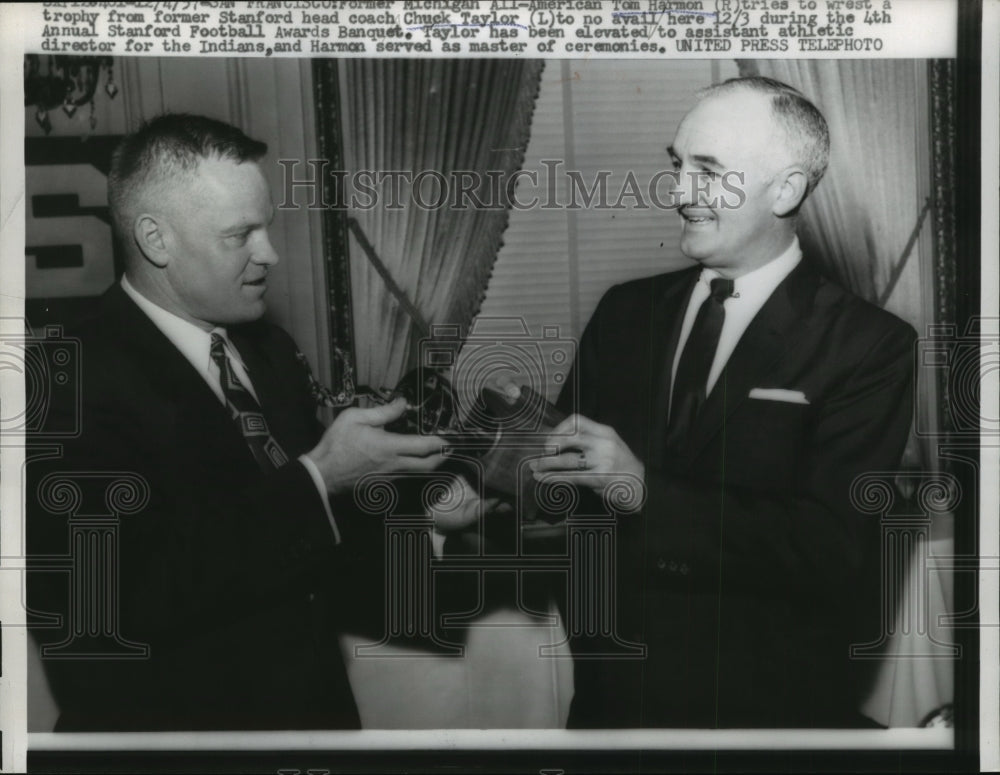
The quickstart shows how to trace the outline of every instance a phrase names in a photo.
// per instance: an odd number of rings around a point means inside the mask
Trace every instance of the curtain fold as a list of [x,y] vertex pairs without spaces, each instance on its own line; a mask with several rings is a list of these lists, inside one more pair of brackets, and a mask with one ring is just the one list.
[[[393,387],[407,370],[418,363],[423,332],[363,251],[355,227],[368,243],[394,284],[428,325],[447,324],[462,334],[478,310],[508,222],[507,202],[491,190],[490,180],[506,181],[522,165],[542,69],[541,60],[387,60],[353,59],[314,65],[321,83],[337,84],[337,127],[343,129],[343,171],[359,185],[345,185],[346,217],[353,219],[348,241],[355,365],[358,382],[375,387]],[[560,690],[571,685],[571,661],[565,648],[557,661],[532,658],[543,644],[564,642],[566,633],[556,617],[541,628],[537,616],[509,607],[483,613],[469,632],[464,659],[452,659],[417,649],[407,655],[419,659],[357,659],[359,645],[372,646],[368,637],[345,632],[339,641],[365,728],[464,728],[563,727],[568,714],[569,696]],[[455,207],[456,186],[479,176],[471,194],[489,207]],[[437,203],[442,177],[452,201]],[[347,261],[328,248],[328,259],[344,267]],[[366,191],[377,192],[377,201],[371,202]]]
[[[911,60],[763,60],[740,64],[743,72],[753,71],[795,86],[816,102],[827,118],[831,135],[830,165],[826,177],[802,209],[800,232],[805,250],[832,276],[858,295],[874,303],[884,296],[924,205],[917,160],[918,134],[929,130],[918,121],[917,88],[920,67]],[[907,277],[895,286],[886,306],[918,328],[925,318],[922,289]],[[918,255],[910,255],[908,264],[916,265]]]
[[[508,210],[490,189],[490,176],[505,180],[522,165],[542,67],[541,60],[390,60],[354,59],[341,61],[345,171],[365,175],[353,191],[360,206],[348,205],[348,216],[353,217],[396,282],[430,325],[452,324],[464,332],[478,310],[508,222]],[[352,236],[349,250],[357,381],[377,387],[392,387],[407,370],[418,364],[421,332],[397,302]],[[477,182],[465,200],[457,193],[463,179]],[[371,205],[365,189],[374,189],[378,200]],[[477,208],[474,197],[492,206]]]

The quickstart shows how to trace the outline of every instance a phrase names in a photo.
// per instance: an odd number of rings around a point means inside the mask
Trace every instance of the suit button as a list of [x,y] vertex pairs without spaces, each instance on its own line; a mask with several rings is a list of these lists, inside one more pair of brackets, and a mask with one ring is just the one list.
[[314,602],[316,598],[316,594],[312,592],[309,592],[307,596],[307,600],[310,604]]
[[656,564],[657,568],[662,571],[666,568],[666,561],[662,558],[658,558]]
[[679,567],[679,571],[681,575],[688,575],[690,570],[689,566],[685,563],[681,563]]
[[676,573],[678,569],[678,565],[676,561],[670,560],[668,567],[670,573]]

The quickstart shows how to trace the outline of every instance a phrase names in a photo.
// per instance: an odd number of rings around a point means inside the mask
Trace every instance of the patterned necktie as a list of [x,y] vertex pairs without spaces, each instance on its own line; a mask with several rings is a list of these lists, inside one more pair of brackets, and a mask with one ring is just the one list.
[[210,356],[219,369],[220,385],[228,408],[234,421],[240,430],[260,468],[266,472],[275,470],[289,461],[284,451],[271,434],[258,402],[236,376],[225,350],[224,338],[214,331],[211,335]]
[[733,279],[715,278],[710,281],[710,294],[701,305],[680,358],[674,382],[666,442],[667,448],[676,451],[682,450],[696,419],[698,413],[705,401],[708,378],[718,345],[725,317],[723,301],[733,295],[734,283]]

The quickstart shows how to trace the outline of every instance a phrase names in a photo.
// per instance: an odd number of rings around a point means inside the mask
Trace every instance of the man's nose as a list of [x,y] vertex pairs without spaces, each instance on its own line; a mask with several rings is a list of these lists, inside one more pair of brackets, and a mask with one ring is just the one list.
[[264,232],[255,248],[253,255],[253,261],[256,263],[269,266],[273,266],[279,262],[280,257],[274,248],[268,234]]
[[670,191],[670,202],[673,207],[678,208],[688,205],[695,204],[695,196],[692,190],[692,177],[689,170],[682,168],[677,168],[672,178],[672,185]]
[[672,193],[674,207],[681,208],[686,206],[701,207],[714,207],[714,188],[715,184],[708,174],[702,170],[691,168],[678,170],[677,186]]

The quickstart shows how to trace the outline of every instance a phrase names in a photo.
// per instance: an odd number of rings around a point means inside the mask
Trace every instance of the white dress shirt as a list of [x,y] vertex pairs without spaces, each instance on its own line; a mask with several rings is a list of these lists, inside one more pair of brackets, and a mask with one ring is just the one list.
[[[734,284],[734,294],[723,302],[725,316],[719,342],[708,377],[706,395],[710,393],[747,327],[778,286],[801,261],[802,255],[798,240],[794,238],[789,248],[768,263],[735,279]],[[710,293],[710,281],[720,276],[715,270],[704,268],[692,293],[683,322],[671,372],[671,395],[682,351],[688,339],[699,309]]]
[[[191,364],[202,377],[224,407],[226,400],[221,386],[219,369],[211,357],[211,334],[216,333],[221,334],[234,374],[259,403],[248,370],[238,352],[227,336],[225,329],[218,327],[209,332],[161,307],[145,297],[130,284],[127,277],[123,275],[121,284],[124,291]],[[303,454],[298,458],[309,473],[317,489],[334,533],[335,541],[340,544],[340,535],[330,508],[325,482],[314,462]]]

